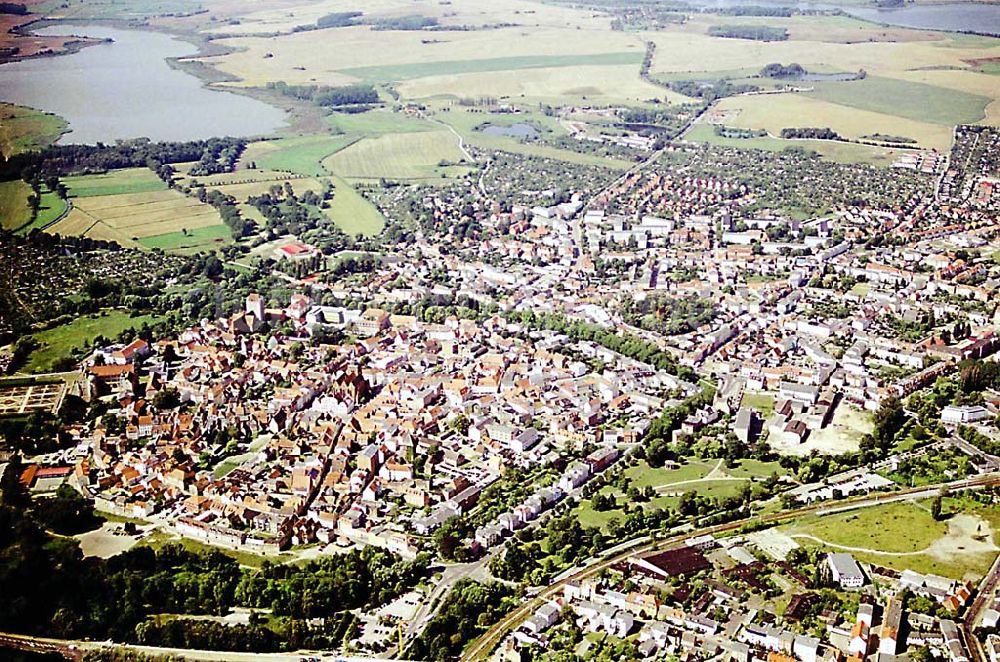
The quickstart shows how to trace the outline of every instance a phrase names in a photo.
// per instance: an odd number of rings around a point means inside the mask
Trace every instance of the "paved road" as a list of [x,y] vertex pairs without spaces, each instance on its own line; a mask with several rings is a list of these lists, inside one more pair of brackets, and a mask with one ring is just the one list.
[[[818,514],[823,508],[822,504],[816,504],[794,510],[740,520],[703,529],[695,530],[640,546],[628,551],[582,567],[578,571],[550,584],[538,593],[536,597],[521,604],[485,633],[463,652],[461,660],[468,662],[483,660],[499,645],[508,632],[516,628],[545,602],[557,596],[566,584],[585,579],[622,562],[635,555],[658,551],[678,545],[688,538],[707,534],[716,535],[734,531],[751,522],[775,524],[807,515]],[[896,496],[903,498],[913,498],[928,490],[936,493],[943,486],[952,491],[959,491],[1000,484],[1000,474],[995,473],[928,487],[904,490]],[[857,497],[850,500],[852,508],[886,502],[884,495]]]

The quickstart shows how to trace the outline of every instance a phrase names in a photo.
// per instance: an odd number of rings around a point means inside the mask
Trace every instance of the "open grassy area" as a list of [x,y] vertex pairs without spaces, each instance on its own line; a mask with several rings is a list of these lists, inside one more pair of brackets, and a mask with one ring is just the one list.
[[6,156],[12,156],[23,152],[43,149],[56,141],[67,130],[67,124],[61,117],[33,109],[0,102],[0,152]]
[[850,511],[845,513],[805,519],[789,528],[789,533],[812,535],[826,542],[849,547],[870,549],[887,552],[913,552],[922,550],[947,533],[947,524],[933,520],[928,510],[909,502],[898,502],[882,506]]
[[0,225],[6,230],[15,230],[30,221],[31,211],[27,203],[27,198],[31,193],[31,188],[24,182],[19,180],[0,182]]
[[356,191],[345,180],[338,178],[334,178],[335,190],[334,195],[326,214],[333,219],[342,230],[349,234],[371,236],[377,235],[384,228],[385,221],[378,209]]
[[329,136],[323,135],[297,137],[265,142],[262,149],[252,157],[258,168],[287,172],[307,176],[322,176],[328,174],[321,164],[324,159],[353,143],[357,138],[347,135]]
[[693,460],[675,469],[665,468],[652,468],[644,461],[635,466],[628,468],[625,473],[628,477],[630,486],[642,489],[648,486],[657,487],[674,483],[704,478],[717,463],[698,460]]
[[80,197],[103,196],[132,193],[140,193],[167,190],[166,184],[147,168],[131,168],[115,170],[105,174],[67,177],[62,181],[68,186],[70,197]]
[[456,163],[467,159],[458,145],[458,138],[449,131],[441,130],[432,132],[396,133],[362,140],[324,160],[322,166],[344,178],[375,180],[380,178],[401,179],[424,179],[440,177],[439,165],[443,162]]
[[148,315],[132,317],[126,312],[115,310],[97,314],[80,317],[69,323],[36,333],[33,337],[41,345],[30,356],[24,370],[31,373],[51,372],[54,362],[60,359],[73,356],[75,350],[90,346],[96,336],[102,335],[108,338],[114,338],[126,329],[137,329],[145,323],[154,323],[158,319]]
[[412,133],[422,131],[432,131],[440,129],[439,125],[422,118],[399,112],[393,112],[385,110],[373,110],[363,113],[347,113],[335,112],[328,115],[326,119],[331,128],[335,131],[347,134],[365,136],[377,136],[392,133]]
[[[968,507],[942,521],[936,521],[930,516],[928,500],[919,503],[901,502],[822,517],[811,517],[786,527],[784,531],[795,538],[799,544],[809,547],[821,547],[835,551],[848,551],[859,560],[899,570],[910,569],[958,579],[973,579],[983,576],[996,557],[997,549],[994,543],[992,526],[1000,521],[1000,512],[991,507]],[[951,499],[945,499],[945,512],[954,512],[957,508]]]

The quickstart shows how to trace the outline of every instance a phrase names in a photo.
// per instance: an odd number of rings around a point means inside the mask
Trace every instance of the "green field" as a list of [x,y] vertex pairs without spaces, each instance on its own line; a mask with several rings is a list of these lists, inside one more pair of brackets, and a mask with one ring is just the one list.
[[67,123],[61,117],[33,109],[0,102],[0,153],[6,156],[11,156],[28,151],[40,150],[54,143],[67,129]]
[[41,229],[49,225],[55,221],[66,212],[67,206],[67,202],[54,193],[49,191],[43,191],[37,216],[33,222],[26,226],[21,227],[18,231],[19,234],[26,234],[35,229]]
[[286,172],[308,176],[324,176],[329,174],[321,164],[324,159],[355,142],[356,138],[348,135],[329,136],[318,135],[287,138],[267,143],[267,147],[275,147],[257,156],[254,160],[258,168]]
[[379,110],[374,110],[362,113],[344,113],[334,112],[327,116],[326,120],[332,129],[341,133],[368,136],[377,136],[392,133],[408,133],[439,130],[439,126],[425,119],[402,113]]
[[339,178],[334,178],[335,189],[334,196],[326,212],[345,233],[356,235],[375,236],[384,228],[385,221],[378,209],[356,191],[345,181]]
[[362,67],[339,70],[343,73],[369,81],[401,81],[429,76],[508,71],[512,70],[595,65],[617,65],[640,64],[644,56],[643,52],[618,52],[576,55],[520,56],[483,59],[455,60]]
[[70,197],[90,197],[123,194],[140,193],[167,190],[166,184],[147,168],[132,168],[112,171],[106,174],[73,176],[62,180],[68,186]]
[[20,180],[0,182],[0,225],[7,230],[14,230],[29,222],[31,213],[27,203],[27,197],[32,193],[29,185]]
[[990,98],[953,89],[883,77],[869,76],[863,79],[854,81],[821,81],[809,83],[815,89],[808,96],[858,109],[893,115],[917,121],[948,125],[963,123],[973,123],[983,119],[985,107],[991,102]]
[[898,150],[853,143],[819,140],[787,140],[768,136],[742,139],[715,135],[714,126],[706,123],[697,123],[684,136],[685,140],[746,149],[758,149],[768,151],[780,151],[791,148],[799,148],[814,151],[830,161],[841,163],[866,163],[878,166],[889,166],[895,159],[894,155]]
[[158,319],[148,315],[132,317],[126,312],[116,310],[105,313],[80,317],[70,323],[39,332],[32,336],[41,345],[30,356],[24,370],[33,373],[50,372],[56,360],[74,356],[74,350],[90,346],[96,336],[102,335],[110,339],[117,337],[123,330],[139,328],[145,323],[154,323]]
[[193,253],[230,243],[233,237],[226,226],[221,224],[188,230],[185,234],[180,231],[140,238],[138,243],[146,248],[163,250],[178,253]]
[[458,145],[458,138],[449,131],[441,130],[432,132],[396,133],[362,140],[324,160],[322,166],[344,178],[374,180],[382,178],[401,179],[424,179],[440,177],[438,169],[441,161],[455,163],[467,159]]

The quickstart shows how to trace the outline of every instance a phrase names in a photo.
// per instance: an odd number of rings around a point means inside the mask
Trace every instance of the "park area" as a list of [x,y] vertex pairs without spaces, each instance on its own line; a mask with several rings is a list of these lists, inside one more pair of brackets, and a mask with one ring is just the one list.
[[157,321],[155,317],[148,315],[133,316],[129,313],[118,310],[110,310],[77,318],[68,324],[64,324],[33,334],[33,338],[40,345],[30,355],[23,371],[29,373],[44,373],[58,370],[66,362],[75,363],[89,350],[95,338],[102,336],[109,339],[113,339],[126,330],[140,329],[143,324],[151,324]]

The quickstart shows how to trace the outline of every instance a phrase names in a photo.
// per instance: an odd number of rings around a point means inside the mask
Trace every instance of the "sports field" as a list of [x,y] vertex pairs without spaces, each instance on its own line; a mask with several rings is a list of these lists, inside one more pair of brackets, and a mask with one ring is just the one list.
[[468,160],[465,153],[459,148],[457,137],[446,129],[432,132],[398,133],[364,139],[323,160],[323,166],[328,170],[348,179],[372,180],[383,178],[415,180],[419,179],[440,178],[439,164],[443,162],[456,163]]

